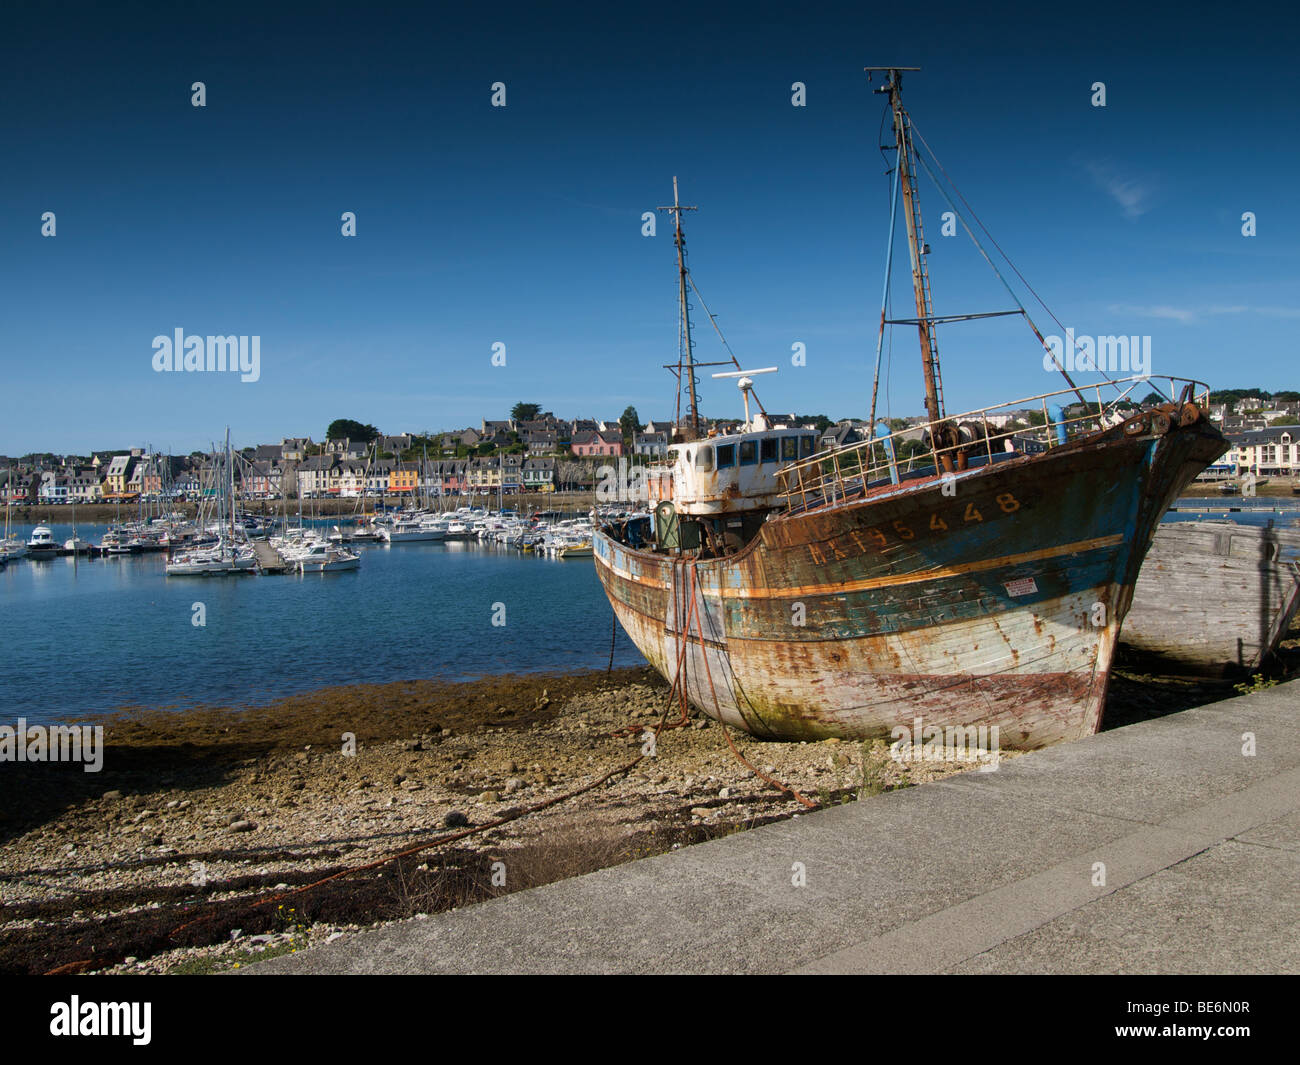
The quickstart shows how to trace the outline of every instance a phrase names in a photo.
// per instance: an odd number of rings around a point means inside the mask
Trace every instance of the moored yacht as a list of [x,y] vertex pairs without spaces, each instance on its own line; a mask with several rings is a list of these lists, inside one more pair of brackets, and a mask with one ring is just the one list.
[[26,545],[28,556],[35,558],[55,556],[59,550],[59,545],[54,539],[51,529],[44,525],[38,525],[34,530]]
[[171,576],[216,576],[254,573],[256,568],[256,557],[250,548],[242,545],[234,549],[225,544],[217,548],[205,551],[194,551],[176,556],[166,564],[166,575]]
[[318,541],[313,543],[297,556],[293,563],[300,573],[321,572],[329,572],[358,569],[360,564],[360,554],[322,541]]
[[414,517],[394,521],[391,525],[379,526],[379,534],[385,542],[396,543],[443,540],[449,535],[432,523],[426,524]]

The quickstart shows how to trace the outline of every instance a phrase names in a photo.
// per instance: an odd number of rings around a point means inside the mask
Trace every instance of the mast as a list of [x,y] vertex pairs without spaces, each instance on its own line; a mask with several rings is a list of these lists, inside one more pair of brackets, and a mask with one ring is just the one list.
[[226,435],[226,462],[230,524],[230,540],[231,556],[233,557],[236,543],[235,526],[235,504],[234,469],[230,444],[230,430],[227,426]]
[[910,121],[901,101],[902,71],[920,68],[886,67],[865,69],[887,71],[888,82],[875,92],[888,94],[896,137],[897,163],[903,198],[924,379],[925,383],[927,416],[930,423],[937,423],[944,415],[937,346],[933,330],[933,312],[929,278],[925,257],[928,247],[924,244],[920,208],[916,184],[915,154],[911,134]]
[[[680,425],[680,405],[682,374],[685,371],[689,392],[688,417],[693,438],[699,437],[699,421],[695,383],[695,370],[687,294],[687,276],[685,264],[685,245],[681,222],[681,212],[695,210],[695,206],[682,206],[679,201],[677,177],[673,176],[674,201],[673,206],[657,208],[673,214],[675,226],[675,242],[679,272],[679,288],[681,333],[678,337],[682,344],[682,351],[679,355],[678,374],[678,421]],[[681,364],[684,353],[685,367]]]

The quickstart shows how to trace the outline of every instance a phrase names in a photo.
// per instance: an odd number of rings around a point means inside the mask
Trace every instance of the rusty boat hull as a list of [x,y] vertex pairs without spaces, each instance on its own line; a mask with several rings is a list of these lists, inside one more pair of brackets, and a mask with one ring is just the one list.
[[732,555],[696,560],[629,546],[602,529],[594,536],[595,567],[622,627],[652,665],[670,681],[681,681],[691,703],[710,716],[760,737],[787,740],[886,738],[920,718],[927,728],[998,726],[1002,748],[1029,749],[1090,735],[1100,727],[1112,659],[1145,553],[1164,512],[1188,482],[1227,448],[1222,436],[1201,418],[1188,425],[1146,418],[1137,433],[1130,423],[1084,436],[1034,456],[1008,456],[943,478],[933,476],[897,485],[869,485],[854,499],[771,515],[744,549]]

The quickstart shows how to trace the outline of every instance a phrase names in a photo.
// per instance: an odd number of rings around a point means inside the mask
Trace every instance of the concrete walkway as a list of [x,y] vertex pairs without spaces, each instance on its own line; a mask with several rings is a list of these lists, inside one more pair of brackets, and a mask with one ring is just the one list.
[[[249,973],[569,973],[574,972],[845,973],[1177,973],[1300,972],[1300,681],[1005,761],[997,772],[969,774],[890,793],[422,920],[407,921],[250,967]],[[1254,735],[1255,756],[1243,756],[1243,733]],[[793,885],[795,862],[806,870],[806,887]]]

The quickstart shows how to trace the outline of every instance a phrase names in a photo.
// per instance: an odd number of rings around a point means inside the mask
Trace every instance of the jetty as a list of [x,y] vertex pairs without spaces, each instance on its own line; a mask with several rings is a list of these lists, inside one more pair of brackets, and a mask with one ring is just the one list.
[[1300,973],[1300,943],[1294,934],[1300,859],[1300,680],[1005,760],[995,772],[978,771],[868,798],[473,906],[386,926],[240,970],[246,973],[1246,973]]
[[288,572],[289,568],[287,563],[279,553],[267,540],[250,540],[250,543],[256,556],[258,571],[263,574],[282,574]]

